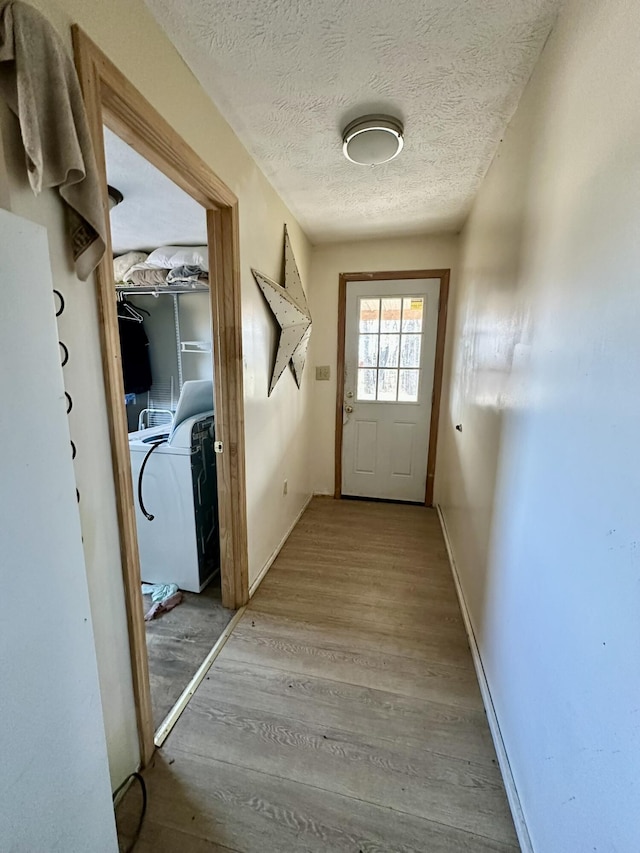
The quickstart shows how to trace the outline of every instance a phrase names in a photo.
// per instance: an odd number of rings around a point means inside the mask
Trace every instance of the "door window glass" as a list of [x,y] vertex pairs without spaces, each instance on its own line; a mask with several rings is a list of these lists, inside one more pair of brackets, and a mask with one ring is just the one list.
[[404,402],[417,402],[418,396],[419,370],[399,370],[399,379],[398,400]]
[[398,367],[399,355],[400,335],[384,334],[380,336],[380,348],[378,366],[386,368],[393,368]]
[[376,367],[378,363],[378,348],[379,336],[370,334],[359,334],[359,358],[358,367]]
[[360,299],[359,333],[365,333],[370,332],[375,333],[379,333],[380,303],[380,299]]
[[424,297],[411,297],[403,299],[402,322],[402,332],[409,333],[413,332],[418,333],[422,332],[424,304]]
[[419,368],[420,362],[422,336],[418,334],[402,335],[402,344],[400,366],[408,368]]
[[360,298],[359,305],[358,373],[357,396],[358,401],[418,402],[422,337],[424,318],[424,297]]
[[382,369],[378,370],[378,388],[377,399],[383,401],[395,401],[397,398],[398,370]]
[[375,401],[376,397],[377,370],[373,369],[358,369],[357,399],[363,401]]
[[381,332],[399,332],[401,324],[401,310],[402,298],[383,298],[381,301],[382,305],[381,312]]

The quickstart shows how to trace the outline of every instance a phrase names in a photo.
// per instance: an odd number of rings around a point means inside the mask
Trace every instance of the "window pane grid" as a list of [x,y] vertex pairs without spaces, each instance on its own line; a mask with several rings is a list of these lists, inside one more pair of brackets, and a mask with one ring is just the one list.
[[418,402],[422,332],[424,317],[424,297],[388,297],[379,299],[373,298],[363,298],[359,300],[359,323],[357,399],[363,401],[402,402]]

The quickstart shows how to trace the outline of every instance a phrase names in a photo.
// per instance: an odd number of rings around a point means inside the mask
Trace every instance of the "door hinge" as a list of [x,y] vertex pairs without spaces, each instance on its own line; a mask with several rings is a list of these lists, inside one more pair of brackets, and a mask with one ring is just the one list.
[[219,454],[223,453],[223,442],[221,441],[215,441],[214,444],[214,453]]

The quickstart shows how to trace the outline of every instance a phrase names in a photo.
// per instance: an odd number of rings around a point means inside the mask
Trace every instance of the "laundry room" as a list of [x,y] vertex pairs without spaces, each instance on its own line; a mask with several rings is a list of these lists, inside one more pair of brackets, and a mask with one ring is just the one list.
[[131,497],[135,519],[140,570],[140,594],[127,602],[129,607],[143,608],[153,724],[157,735],[169,725],[192,681],[233,616],[233,611],[222,606],[216,453],[213,341],[206,212],[202,206],[106,126],[104,136],[113,255],[114,300],[117,312],[131,476]]

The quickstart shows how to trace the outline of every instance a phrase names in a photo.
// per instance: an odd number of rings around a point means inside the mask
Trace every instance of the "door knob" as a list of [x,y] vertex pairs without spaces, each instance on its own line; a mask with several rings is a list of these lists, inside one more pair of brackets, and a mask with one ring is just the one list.
[[349,405],[345,405],[344,410],[346,414],[351,414],[353,411],[353,406]]
[[350,399],[353,398],[353,393],[352,391],[348,391],[346,394],[346,397]]

